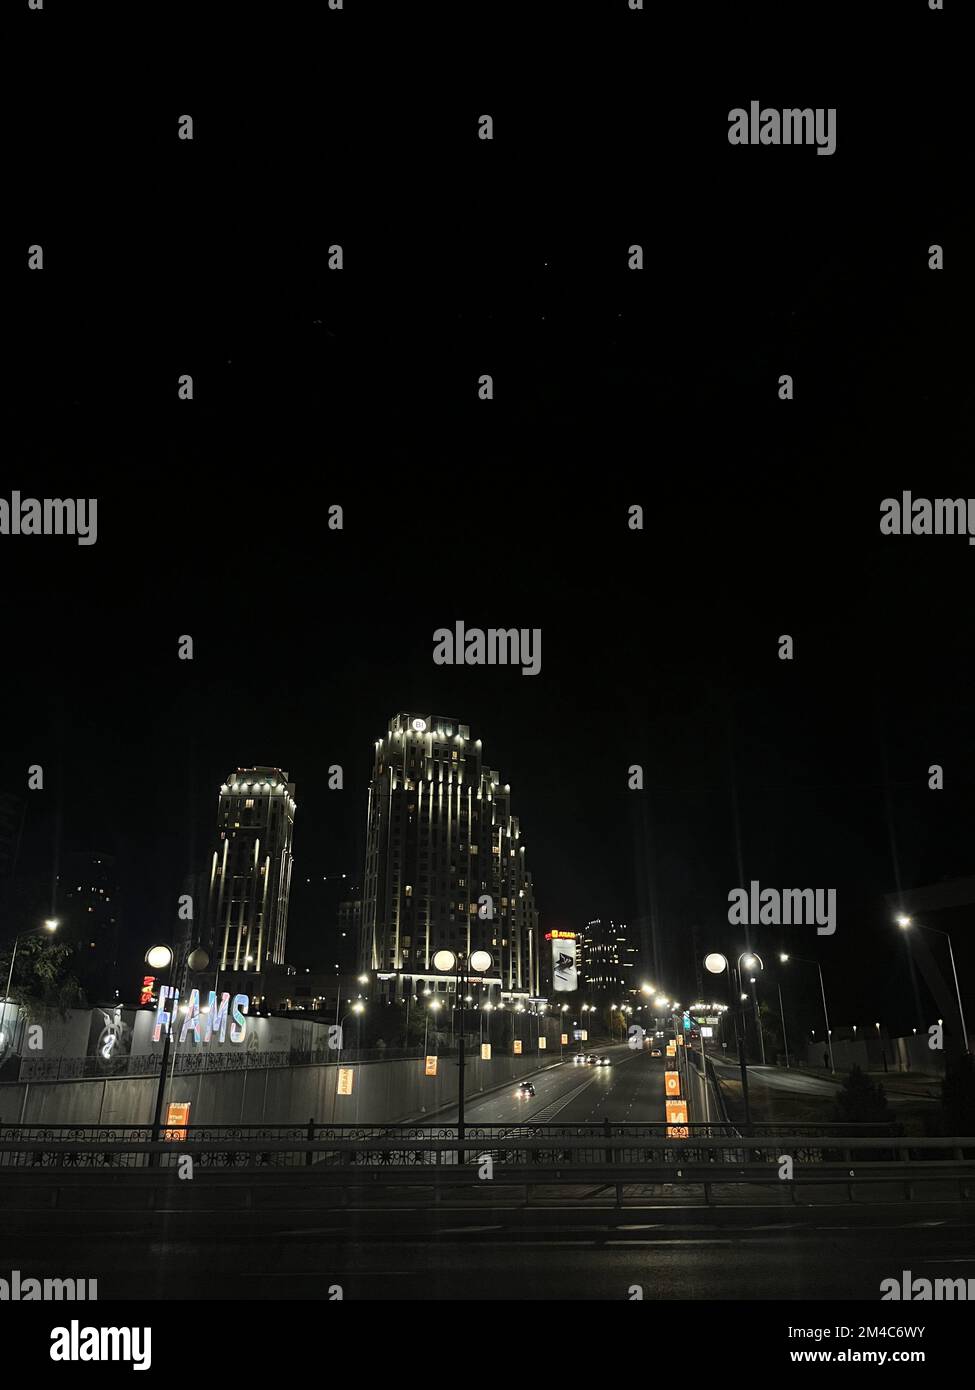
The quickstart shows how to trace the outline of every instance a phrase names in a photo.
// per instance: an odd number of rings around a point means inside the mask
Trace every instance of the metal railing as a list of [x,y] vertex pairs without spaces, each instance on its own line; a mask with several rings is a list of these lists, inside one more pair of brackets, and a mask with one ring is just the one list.
[[774,1126],[777,1132],[747,1137],[720,1132],[725,1126],[690,1125],[686,1139],[669,1137],[663,1124],[501,1125],[466,1127],[462,1146],[452,1125],[377,1126],[323,1125],[310,1121],[303,1125],[192,1126],[163,1130],[161,1142],[153,1143],[150,1125],[0,1125],[0,1173],[14,1169],[75,1168],[129,1169],[150,1166],[150,1158],[164,1168],[188,1153],[204,1168],[328,1168],[382,1171],[462,1165],[466,1171],[489,1155],[498,1168],[544,1170],[567,1182],[581,1170],[610,1169],[628,1174],[629,1182],[654,1182],[653,1173],[673,1175],[677,1170],[705,1172],[709,1182],[740,1181],[733,1170],[763,1168],[766,1181],[776,1179],[782,1154],[812,1174],[832,1168],[848,1171],[868,1165],[875,1172],[902,1172],[906,1165],[914,1176],[936,1174],[943,1165],[961,1166],[957,1176],[975,1177],[975,1137],[924,1139],[844,1133],[848,1126],[817,1126],[797,1135]]

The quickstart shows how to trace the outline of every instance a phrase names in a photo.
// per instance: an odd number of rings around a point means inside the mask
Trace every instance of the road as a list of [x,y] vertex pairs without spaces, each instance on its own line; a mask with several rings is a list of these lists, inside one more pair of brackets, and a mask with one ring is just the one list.
[[[573,1124],[632,1121],[661,1123],[665,1120],[664,1085],[665,1058],[652,1058],[648,1052],[635,1052],[626,1045],[600,1047],[599,1054],[611,1058],[610,1067],[582,1066],[569,1061],[554,1066],[531,1078],[536,1089],[535,1097],[520,1097],[516,1082],[485,1097],[474,1098],[465,1105],[466,1124],[556,1123]],[[436,1123],[456,1124],[456,1108],[433,1116]],[[703,1109],[690,1118],[704,1120]]]
[[151,1219],[142,1214],[72,1212],[69,1221],[19,1220],[0,1231],[0,1270],[20,1269],[21,1276],[98,1278],[98,1299],[325,1299],[339,1285],[346,1300],[534,1300],[538,1299],[627,1300],[636,1284],[645,1299],[880,1299],[880,1281],[907,1270],[926,1278],[975,1278],[975,1212],[960,1203],[782,1208],[753,1204],[733,1209],[664,1206],[651,1200],[621,1211],[589,1205],[532,1208],[310,1211],[234,1213],[160,1211]]

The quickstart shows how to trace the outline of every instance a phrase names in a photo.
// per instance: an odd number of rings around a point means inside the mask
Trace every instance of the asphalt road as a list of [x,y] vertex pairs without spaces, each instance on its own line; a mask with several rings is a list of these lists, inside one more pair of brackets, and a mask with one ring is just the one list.
[[[464,1108],[467,1124],[555,1123],[568,1124],[631,1121],[663,1121],[665,1117],[664,1096],[664,1059],[651,1058],[648,1052],[637,1053],[624,1044],[600,1048],[598,1053],[612,1059],[609,1067],[583,1066],[567,1060],[531,1078],[536,1089],[535,1097],[520,1096],[517,1081],[487,1097],[471,1099]],[[456,1123],[456,1109],[436,1114],[434,1121],[447,1124]]]
[[629,1300],[637,1284],[644,1299],[880,1299],[880,1281],[907,1270],[927,1278],[975,1278],[975,1212],[958,1203],[776,1209],[755,1205],[729,1210],[659,1207],[651,1202],[619,1212],[582,1205],[535,1209],[281,1212],[186,1214],[160,1212],[148,1226],[142,1217],[74,1213],[59,1228],[27,1224],[0,1232],[0,1270],[20,1269],[21,1276],[98,1278],[98,1299],[164,1298],[326,1299],[337,1285],[346,1300],[517,1299]]

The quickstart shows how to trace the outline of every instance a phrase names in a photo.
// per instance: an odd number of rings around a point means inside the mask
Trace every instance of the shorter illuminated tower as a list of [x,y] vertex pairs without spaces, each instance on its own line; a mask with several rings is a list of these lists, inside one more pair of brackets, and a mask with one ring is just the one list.
[[220,970],[257,971],[269,965],[284,965],[292,862],[292,834],[295,809],[294,788],[285,772],[275,767],[238,768],[221,787],[218,810],[219,842],[212,859],[209,881],[206,936]]

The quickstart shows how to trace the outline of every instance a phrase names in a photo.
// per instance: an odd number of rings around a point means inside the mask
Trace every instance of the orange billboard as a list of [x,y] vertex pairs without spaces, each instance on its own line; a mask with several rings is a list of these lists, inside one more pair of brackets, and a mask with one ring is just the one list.
[[186,1140],[188,1130],[184,1127],[188,1124],[191,1102],[170,1102],[167,1107],[166,1122],[166,1129],[162,1139],[172,1142]]
[[673,1071],[665,1071],[665,1092],[667,1096],[680,1097],[680,1077],[679,1072]]
[[666,1109],[666,1119],[668,1124],[672,1124],[683,1125],[688,1123],[688,1119],[687,1106],[685,1100],[672,1100],[668,1099],[665,1103]]

